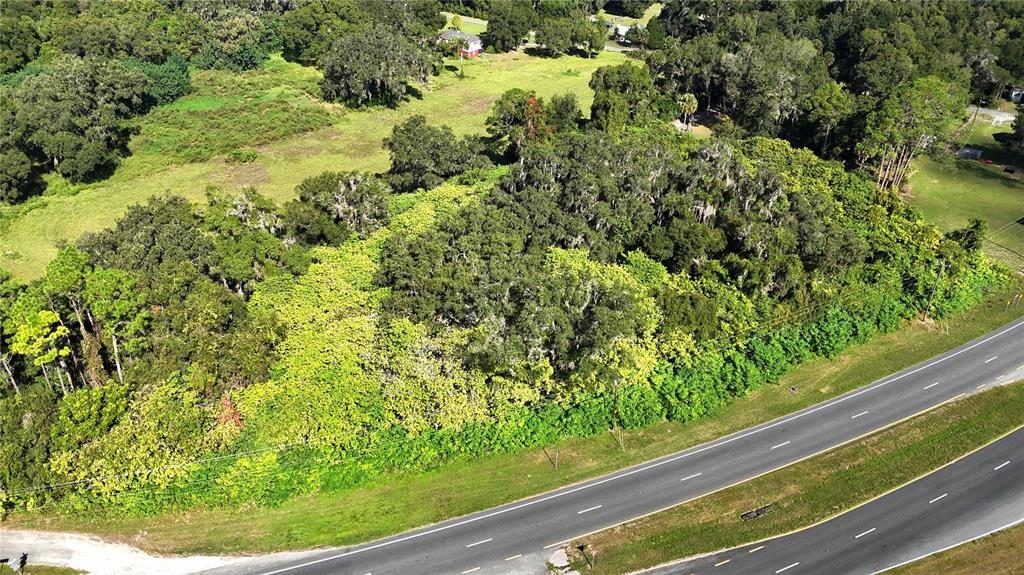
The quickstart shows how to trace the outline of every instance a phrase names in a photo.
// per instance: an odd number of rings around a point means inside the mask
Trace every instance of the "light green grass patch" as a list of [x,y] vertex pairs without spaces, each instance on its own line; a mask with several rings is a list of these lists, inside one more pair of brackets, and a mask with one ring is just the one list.
[[1024,216],[1024,173],[1009,174],[1003,171],[1003,163],[1009,163],[1024,169],[1024,160],[1008,155],[992,135],[1011,130],[1009,125],[998,126],[979,120],[967,135],[966,145],[983,150],[983,158],[990,158],[996,163],[986,164],[975,160],[955,159],[941,163],[927,157],[916,159],[910,181],[910,193],[906,199],[921,210],[928,219],[946,231],[965,226],[971,218],[982,218],[989,223],[991,243],[986,244],[985,252],[1016,267],[1024,265],[1024,225],[1014,222]]
[[[462,25],[458,28],[462,31],[471,34],[479,36],[483,35],[487,28],[487,22],[488,21],[463,15],[459,15],[462,21]],[[445,29],[451,27],[451,21],[455,14],[448,12],[441,12],[446,18],[446,22]]]
[[[597,67],[625,62],[623,54],[605,53],[591,59],[575,57],[537,58],[520,53],[487,54],[465,63],[465,79],[449,71],[433,79],[420,98],[412,98],[395,109],[378,107],[335,112],[329,126],[290,136],[275,133],[273,142],[241,125],[262,108],[252,105],[231,104],[194,112],[175,110],[141,119],[141,132],[130,145],[139,152],[125,159],[111,177],[103,182],[66,187],[67,193],[45,197],[45,204],[30,210],[0,208],[0,266],[25,281],[39,276],[56,252],[56,241],[73,241],[84,233],[109,227],[132,204],[141,203],[153,195],[174,194],[202,202],[207,184],[231,190],[252,184],[278,202],[292,197],[294,188],[303,179],[326,170],[386,170],[389,158],[380,145],[395,124],[415,114],[424,114],[430,123],[450,125],[457,134],[482,134],[491,105],[505,90],[515,87],[535,90],[545,98],[565,92],[576,93],[585,111],[593,100],[588,80]],[[292,106],[296,108],[273,108],[278,123],[300,122],[310,111],[327,109],[308,94],[317,89],[319,72],[275,58],[260,70],[241,74],[221,72],[196,72],[196,96],[228,98],[239,94],[262,94],[276,89],[290,96],[270,100],[270,106]],[[259,157],[253,163],[228,165],[221,155],[237,147],[255,147]],[[214,156],[195,163],[174,163],[168,158],[195,153],[192,146]],[[215,136],[199,133],[206,128],[217,130]]]
[[646,26],[651,19],[659,15],[664,5],[661,3],[654,3],[647,8],[640,18],[610,14],[602,10],[598,12],[598,16],[608,22],[632,26],[638,24]]

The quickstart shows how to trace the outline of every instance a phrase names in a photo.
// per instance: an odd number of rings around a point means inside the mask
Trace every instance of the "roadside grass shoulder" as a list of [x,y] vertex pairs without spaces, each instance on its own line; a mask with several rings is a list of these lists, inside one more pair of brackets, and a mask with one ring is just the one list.
[[[32,565],[30,564],[25,567],[24,575],[78,575],[84,572],[64,567],[41,565]],[[0,575],[19,575],[18,571],[6,565],[0,565]],[[14,561],[16,558],[12,558]]]
[[[0,266],[22,280],[37,278],[57,251],[57,241],[74,241],[84,233],[112,226],[130,205],[142,203],[152,196],[175,194],[200,203],[209,184],[231,191],[250,184],[278,202],[292,198],[295,186],[305,178],[329,170],[386,170],[389,157],[380,144],[395,124],[415,114],[423,114],[432,125],[449,125],[458,134],[483,134],[492,103],[508,88],[534,89],[544,98],[567,92],[575,92],[583,109],[588,110],[593,96],[588,81],[596,68],[623,62],[623,54],[604,53],[592,59],[575,57],[539,58],[520,52],[486,55],[465,63],[464,79],[449,70],[432,79],[430,86],[395,109],[380,107],[351,110],[317,101],[319,72],[274,57],[260,70],[239,74],[227,72],[196,73],[197,92],[137,120],[139,132],[129,145],[136,153],[124,159],[111,177],[96,183],[72,185],[54,177],[46,196],[33,200],[32,210],[0,207]],[[227,163],[223,155],[237,147],[256,150],[256,161],[242,164]],[[287,133],[296,128],[308,131]]]
[[1024,523],[1016,526],[917,561],[908,565],[890,571],[890,575],[933,575],[939,573],[983,573],[987,575],[1017,575],[1024,571]]
[[[84,532],[138,545],[151,552],[168,554],[258,552],[358,543],[499,505],[681,450],[786,414],[846,392],[938,354],[1019,317],[1024,307],[1009,308],[1005,302],[1024,288],[1018,283],[993,293],[975,308],[940,325],[909,321],[902,329],[853,348],[833,359],[809,362],[793,371],[777,385],[767,386],[731,403],[714,416],[683,424],[666,421],[641,430],[623,433],[624,450],[610,434],[566,440],[546,449],[451,464],[427,473],[406,476],[344,492],[314,494],[290,500],[278,507],[204,510],[145,518],[116,518],[93,515],[19,515],[11,518],[10,527]],[[550,462],[557,450],[559,463],[557,470]]]
[[[1024,382],[1016,382],[955,401],[844,446],[705,497],[574,542],[571,547],[586,545],[601,558],[585,573],[620,574],[648,568],[682,558],[739,546],[794,531],[824,520],[910,482],[1024,425]],[[742,520],[741,513],[770,504],[772,511],[754,520]]]

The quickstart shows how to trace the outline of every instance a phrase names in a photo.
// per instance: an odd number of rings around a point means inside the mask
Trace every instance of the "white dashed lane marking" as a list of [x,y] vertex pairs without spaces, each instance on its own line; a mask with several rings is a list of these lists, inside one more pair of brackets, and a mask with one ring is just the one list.
[[791,441],[787,441],[780,444],[771,447],[771,450],[777,449],[787,445],[791,443]]

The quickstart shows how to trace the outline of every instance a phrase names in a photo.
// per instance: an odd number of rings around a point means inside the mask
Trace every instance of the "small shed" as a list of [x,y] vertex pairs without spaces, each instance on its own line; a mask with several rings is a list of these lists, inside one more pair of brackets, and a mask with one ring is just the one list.
[[465,41],[466,46],[460,50],[460,56],[468,58],[474,58],[478,56],[482,50],[482,42],[479,36],[469,34],[454,28],[450,28],[440,34],[439,40],[443,42],[449,42],[456,39],[460,39]]

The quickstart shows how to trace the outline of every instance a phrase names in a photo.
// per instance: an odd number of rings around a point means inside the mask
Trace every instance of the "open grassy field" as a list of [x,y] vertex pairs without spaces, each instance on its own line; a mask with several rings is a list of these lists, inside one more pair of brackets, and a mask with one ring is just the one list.
[[638,24],[646,26],[649,21],[660,13],[664,5],[661,3],[654,3],[648,7],[640,18],[635,18],[627,16],[612,14],[606,12],[602,9],[598,14],[598,16],[608,22],[616,24],[622,24],[632,26]]
[[979,217],[989,222],[991,242],[986,245],[986,252],[1018,268],[1024,267],[1024,172],[1009,174],[1003,171],[1003,165],[1008,164],[1024,169],[1024,159],[1010,156],[992,136],[997,133],[1010,131],[1010,125],[995,126],[980,116],[968,134],[966,145],[982,150],[984,158],[994,160],[992,165],[973,160],[955,159],[941,163],[926,157],[916,161],[911,179],[911,192],[906,200],[921,209],[927,218],[945,230],[964,226],[971,217]]
[[[53,177],[47,195],[0,214],[0,266],[24,281],[39,276],[56,251],[55,243],[110,226],[132,204],[141,203],[153,195],[176,194],[200,202],[208,185],[230,190],[253,184],[273,199],[287,200],[300,180],[327,170],[386,170],[388,158],[380,143],[396,123],[420,113],[432,123],[450,125],[457,134],[482,133],[492,103],[506,90],[515,87],[535,90],[544,97],[571,91],[577,94],[584,109],[588,109],[593,96],[587,84],[595,68],[624,62],[624,55],[610,52],[591,59],[574,57],[538,58],[519,53],[489,54],[465,63],[464,79],[449,70],[432,79],[430,86],[394,110],[380,107],[353,111],[316,100],[320,76],[316,70],[288,63],[275,56],[262,69],[243,73],[205,72],[194,74],[195,93],[137,119],[138,134],[131,141],[132,156],[125,158],[112,176],[101,182],[73,186]],[[225,154],[237,148],[253,148],[259,156],[251,163],[233,164],[225,161]]]
[[[462,20],[462,24],[459,28],[460,30],[469,34],[477,35],[481,35],[486,31],[487,21],[477,18],[469,17],[464,15],[460,15],[460,19]],[[447,18],[446,27],[450,27],[452,18],[456,15],[454,13],[446,12],[441,13]]]
[[987,575],[1019,575],[1024,569],[1024,524],[1008,529],[923,559],[906,566],[890,571],[891,575],[925,575],[963,573],[983,573]]
[[31,528],[86,532],[131,543],[157,553],[201,553],[254,552],[356,543],[501,504],[677,451],[774,418],[841,394],[932,356],[989,331],[1019,316],[1024,307],[1009,308],[1006,301],[1024,288],[1019,283],[991,295],[986,301],[941,326],[912,321],[900,330],[852,348],[834,359],[809,362],[786,376],[779,385],[764,387],[728,405],[713,417],[682,424],[666,422],[623,434],[624,450],[610,434],[563,441],[556,446],[559,450],[559,468],[554,470],[543,449],[451,464],[431,472],[388,479],[381,484],[343,492],[315,494],[291,500],[276,508],[199,510],[182,515],[127,519],[80,515],[14,515],[8,520],[11,528]]
[[[596,534],[573,543],[586,545],[601,558],[587,573],[612,575],[631,572],[690,556],[729,548],[780,535],[821,521],[899,487],[985,445],[1024,425],[1024,382],[1017,382],[949,403],[887,429],[809,459],[708,496]],[[741,519],[741,513],[772,503],[772,512],[752,522]],[[929,571],[934,573],[959,571]]]

